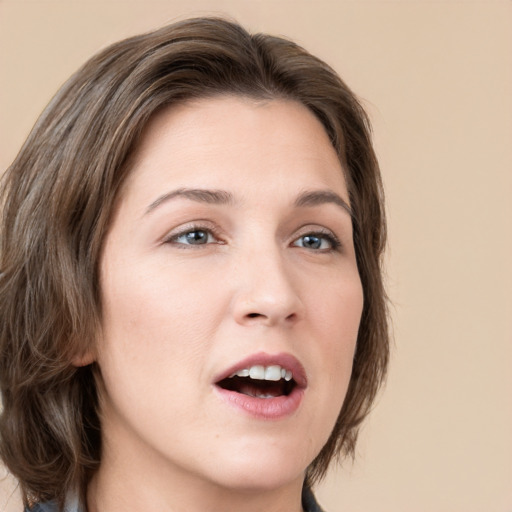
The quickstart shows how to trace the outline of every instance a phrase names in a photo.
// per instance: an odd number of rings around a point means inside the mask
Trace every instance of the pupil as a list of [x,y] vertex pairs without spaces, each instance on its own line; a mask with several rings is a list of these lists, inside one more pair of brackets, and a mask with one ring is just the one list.
[[199,231],[194,231],[187,233],[186,237],[188,242],[191,244],[201,244],[206,242],[207,238],[207,233],[204,231],[197,230]]
[[309,248],[316,249],[320,248],[321,244],[321,241],[319,237],[308,235],[309,236],[305,236],[303,240],[304,246]]

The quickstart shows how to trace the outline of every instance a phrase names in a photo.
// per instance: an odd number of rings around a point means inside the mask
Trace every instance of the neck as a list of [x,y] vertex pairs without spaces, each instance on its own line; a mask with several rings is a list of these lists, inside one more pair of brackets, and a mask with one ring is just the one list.
[[87,508],[88,512],[119,512],[129,510],[133,512],[145,512],[149,510],[164,510],[168,512],[176,512],[180,511],[195,512],[258,512],[262,510],[269,512],[302,512],[301,496],[302,488],[302,479],[275,489],[237,489],[227,488],[208,482],[199,481],[193,477],[169,478],[164,477],[156,479],[147,476],[141,471],[112,473],[105,468],[97,473],[91,482],[87,495],[88,504]]
[[101,466],[90,483],[87,494],[87,512],[94,512],[145,512],[149,510],[164,510],[168,512],[186,511],[191,512],[261,512],[302,512],[301,496],[304,474],[299,472],[295,478],[282,482],[237,482],[236,478],[226,483],[203,477],[176,466],[148,448],[122,442],[123,435],[118,432],[117,439],[111,438],[104,440]]

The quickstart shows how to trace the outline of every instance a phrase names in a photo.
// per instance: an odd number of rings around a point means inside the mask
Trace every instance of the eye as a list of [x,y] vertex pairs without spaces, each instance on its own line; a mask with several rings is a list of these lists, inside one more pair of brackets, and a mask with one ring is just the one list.
[[323,233],[308,233],[303,235],[294,241],[292,245],[298,247],[300,247],[311,250],[325,252],[336,250],[340,247],[340,243],[337,239],[333,234]]
[[202,245],[214,243],[218,243],[218,241],[210,229],[194,227],[171,236],[165,242],[180,245]]

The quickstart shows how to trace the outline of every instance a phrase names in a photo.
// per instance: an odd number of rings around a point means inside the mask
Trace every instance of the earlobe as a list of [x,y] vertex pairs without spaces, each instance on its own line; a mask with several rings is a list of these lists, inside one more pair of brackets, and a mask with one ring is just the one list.
[[95,362],[97,359],[95,344],[89,342],[89,346],[82,347],[78,348],[74,354],[70,357],[71,364],[75,367],[82,367],[87,366]]
[[101,325],[93,330],[94,334],[93,334],[85,339],[80,337],[79,339],[73,340],[70,344],[70,351],[68,360],[70,361],[71,365],[77,368],[87,366],[97,361],[98,357],[97,350],[98,344],[103,335]]
[[90,350],[86,352],[86,353],[74,356],[71,360],[72,365],[76,367],[82,367],[87,366],[91,364],[96,361],[96,357],[95,356],[91,350]]

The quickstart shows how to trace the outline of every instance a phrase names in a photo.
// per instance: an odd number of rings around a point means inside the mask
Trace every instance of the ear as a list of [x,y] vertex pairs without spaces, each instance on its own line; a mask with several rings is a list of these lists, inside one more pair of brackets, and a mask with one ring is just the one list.
[[103,335],[101,324],[95,324],[88,335],[79,335],[74,339],[70,340],[69,345],[69,351],[68,361],[76,368],[88,366],[97,361],[98,357],[97,348],[101,342]]
[[87,343],[83,343],[77,347],[73,354],[71,354],[70,360],[72,365],[75,367],[82,367],[87,366],[91,364],[97,360],[96,345],[94,341],[91,340]]
[[88,350],[87,352],[72,357],[71,362],[73,366],[78,367],[82,367],[87,366],[91,364],[96,361],[96,357],[92,350]]

